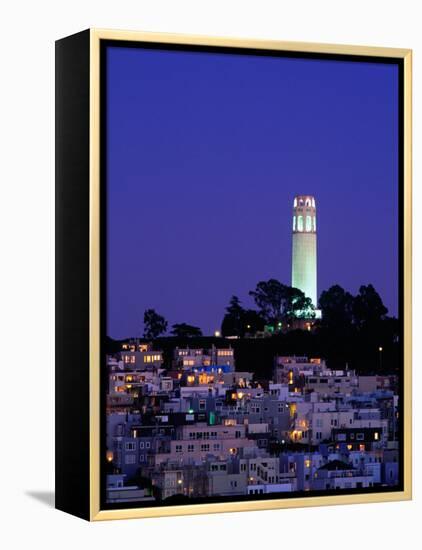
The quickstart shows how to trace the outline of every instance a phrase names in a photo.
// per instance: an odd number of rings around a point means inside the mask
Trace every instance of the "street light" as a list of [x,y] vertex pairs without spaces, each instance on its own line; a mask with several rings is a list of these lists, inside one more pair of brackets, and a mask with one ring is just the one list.
[[216,330],[214,334],[215,337],[220,337],[221,335],[220,331]]
[[378,349],[379,353],[379,368],[381,372],[382,369],[382,357],[383,347],[381,346],[380,345]]

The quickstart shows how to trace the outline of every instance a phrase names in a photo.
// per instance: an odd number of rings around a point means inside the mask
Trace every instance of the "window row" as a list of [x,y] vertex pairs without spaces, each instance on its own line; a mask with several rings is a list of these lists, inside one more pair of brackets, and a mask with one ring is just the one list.
[[[133,451],[137,450],[137,442],[126,442],[125,445],[125,450],[128,451]],[[139,444],[139,448],[141,449],[145,448],[146,449],[150,449],[151,447],[151,442],[149,441],[143,442],[145,441],[140,441]]]
[[304,232],[302,231],[309,232],[313,231],[316,232],[316,217],[308,216],[305,217],[305,225],[303,216],[293,216],[293,231]]
[[[187,447],[187,452],[189,453],[194,452],[199,450],[202,452],[210,452],[211,448],[210,444],[199,444],[201,445],[197,446],[194,444],[188,444]],[[221,447],[219,443],[215,443],[211,446],[213,451],[220,451]],[[182,453],[183,451],[183,445],[176,445],[175,448],[175,452],[178,453]]]

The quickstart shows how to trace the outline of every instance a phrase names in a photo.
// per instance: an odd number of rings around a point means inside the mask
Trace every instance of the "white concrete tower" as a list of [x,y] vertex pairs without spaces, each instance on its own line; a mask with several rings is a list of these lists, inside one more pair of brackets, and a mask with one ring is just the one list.
[[317,306],[317,245],[316,222],[316,208],[314,196],[304,195],[294,197],[293,212],[292,260],[292,286],[301,290],[307,297],[311,299],[315,309]]

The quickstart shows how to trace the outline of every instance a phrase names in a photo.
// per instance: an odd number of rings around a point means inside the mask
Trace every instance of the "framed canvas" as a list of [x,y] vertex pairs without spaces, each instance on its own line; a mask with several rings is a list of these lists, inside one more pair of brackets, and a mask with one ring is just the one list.
[[403,49],[266,41],[99,30],[87,30],[56,42],[56,507],[88,520],[161,516],[411,499],[411,51]]

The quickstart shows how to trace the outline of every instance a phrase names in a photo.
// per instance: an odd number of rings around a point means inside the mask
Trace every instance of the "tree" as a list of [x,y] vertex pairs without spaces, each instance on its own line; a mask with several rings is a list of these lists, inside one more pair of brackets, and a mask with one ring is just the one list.
[[223,319],[221,328],[223,336],[234,336],[243,337],[247,333],[253,333],[264,330],[265,320],[256,310],[250,309],[245,309],[240,305],[240,301],[237,296],[232,296],[229,305],[226,309],[226,313]]
[[252,296],[263,318],[269,323],[277,323],[281,318],[282,303],[285,298],[285,291],[286,287],[278,281],[274,279],[271,279],[267,281],[262,281],[258,283],[255,290],[248,293]]
[[265,325],[265,321],[261,315],[255,310],[251,309],[246,309],[248,310],[244,310],[243,319],[242,321],[244,329],[242,336],[246,333],[255,333],[258,331],[263,331]]
[[240,305],[241,303],[239,299],[236,295],[233,295],[230,300],[229,305],[226,309],[226,312],[234,317],[240,318],[244,311],[243,307]]
[[260,315],[265,319],[267,323],[276,324],[280,322],[288,322],[295,318],[312,318],[315,316],[314,309],[311,299],[306,297],[304,293],[299,289],[287,286],[274,279],[266,281],[262,281],[258,283],[255,290],[249,292],[259,309]]
[[354,299],[351,294],[338,285],[333,285],[327,290],[322,292],[318,302],[322,313],[322,319],[321,324],[324,326],[331,327],[335,329],[346,327],[351,325],[353,320],[353,309]]
[[282,321],[289,322],[296,318],[309,319],[313,319],[315,316],[315,309],[310,298],[306,297],[304,293],[299,289],[292,287],[286,287],[285,292],[285,298],[282,304]]
[[160,315],[153,309],[147,309],[144,313],[144,337],[149,339],[153,339],[166,332],[168,324],[164,317]]
[[347,363],[351,363],[353,355],[358,348],[356,338],[356,329],[353,323],[353,309],[354,297],[339,285],[333,285],[327,290],[322,292],[320,296],[319,303],[321,311],[321,319],[319,323],[319,330],[322,349],[325,350],[325,355],[328,362],[334,365],[343,365]]
[[226,309],[226,313],[223,319],[222,326],[222,332],[223,336],[237,336],[241,337],[244,333],[245,327],[243,327],[243,320],[245,312],[238,297],[233,295],[230,300],[228,307]]
[[381,298],[374,288],[372,284],[366,285],[368,286],[363,285],[359,288],[359,292],[355,297],[353,301],[353,315],[355,324],[359,327],[362,327],[366,325],[373,325],[385,319],[388,310],[384,305]]
[[185,323],[181,323],[177,324],[173,324],[171,334],[177,337],[195,337],[202,336],[202,332],[200,328],[195,326],[190,325]]

